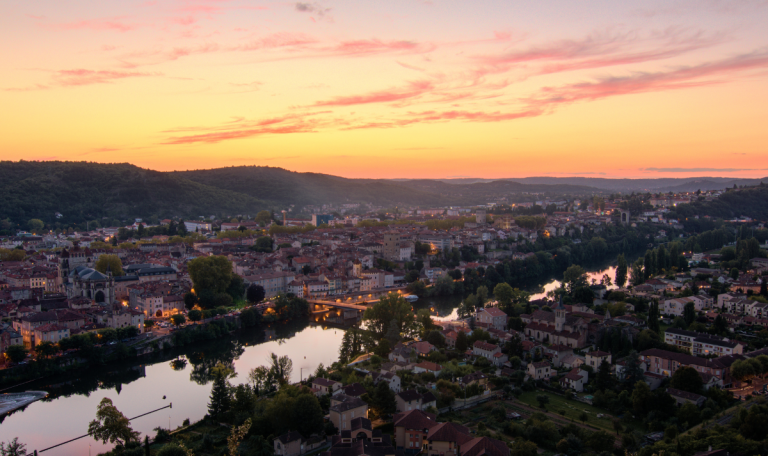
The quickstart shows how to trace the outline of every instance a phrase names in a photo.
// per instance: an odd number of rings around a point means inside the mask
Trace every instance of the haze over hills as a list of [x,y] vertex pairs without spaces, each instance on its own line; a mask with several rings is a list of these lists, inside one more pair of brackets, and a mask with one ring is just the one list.
[[679,179],[609,179],[582,177],[557,178],[545,177],[494,180],[478,179],[409,179],[350,179],[326,174],[293,172],[280,168],[248,166],[189,171],[162,172],[145,169],[129,164],[106,164],[83,162],[21,162],[2,161],[0,165],[0,219],[7,219],[20,226],[32,218],[40,218],[45,222],[66,224],[108,219],[110,223],[140,217],[194,217],[214,215],[253,214],[264,209],[280,210],[292,206],[299,208],[309,205],[365,203],[383,207],[469,205],[483,204],[505,198],[512,202],[568,195],[577,196],[637,191],[647,188],[681,191],[732,187],[734,183],[756,185],[760,180],[740,180],[725,178]]
[[442,182],[463,185],[469,184],[508,181],[525,184],[564,185],[585,186],[615,192],[683,192],[701,190],[717,190],[741,185],[753,186],[758,184],[762,181],[768,182],[768,177],[759,179],[746,179],[726,177],[665,178],[616,179],[612,178],[582,177],[557,177],[541,176],[539,177],[493,179],[470,178],[438,179]]

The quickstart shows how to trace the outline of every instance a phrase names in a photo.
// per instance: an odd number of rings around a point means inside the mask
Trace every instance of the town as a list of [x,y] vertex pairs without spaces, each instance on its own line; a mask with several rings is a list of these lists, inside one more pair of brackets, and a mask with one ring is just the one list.
[[[344,333],[338,360],[294,381],[292,359],[272,354],[272,364],[251,370],[246,383],[232,385],[233,366],[220,364],[211,368],[212,388],[207,417],[178,430],[164,429],[143,440],[127,425],[112,454],[215,454],[225,441],[248,454],[290,456],[340,456],[422,454],[430,456],[532,456],[539,452],[563,454],[666,451],[686,444],[685,454],[720,455],[697,445],[702,433],[721,443],[736,433],[758,442],[768,406],[758,401],[768,385],[768,258],[764,222],[745,217],[729,220],[682,212],[692,201],[713,202],[726,190],[692,193],[548,199],[520,203],[496,202],[477,207],[380,208],[357,205],[293,208],[306,217],[289,217],[289,211],[190,219],[133,220],[127,225],[103,227],[96,220],[85,230],[48,226],[34,218],[26,229],[2,239],[0,254],[0,351],[3,355],[0,380],[6,385],[89,366],[152,355],[174,347],[295,320],[342,328]],[[419,304],[428,299],[452,296],[461,300],[452,319]],[[562,277],[559,286],[534,299],[526,290],[551,273]],[[583,264],[614,262],[613,273],[590,279]],[[0,404],[11,411],[41,397],[16,393]],[[107,440],[114,431],[100,425],[98,414],[88,434]],[[99,407],[120,413],[106,398]],[[748,410],[733,408],[746,401],[756,404]]]

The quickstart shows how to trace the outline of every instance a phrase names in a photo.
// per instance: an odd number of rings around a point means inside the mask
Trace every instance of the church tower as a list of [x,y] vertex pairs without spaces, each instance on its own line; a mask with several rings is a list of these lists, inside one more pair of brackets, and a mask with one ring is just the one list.
[[563,305],[562,301],[562,297],[561,297],[558,305],[555,309],[555,324],[557,332],[563,331],[564,326],[566,321],[566,310]]

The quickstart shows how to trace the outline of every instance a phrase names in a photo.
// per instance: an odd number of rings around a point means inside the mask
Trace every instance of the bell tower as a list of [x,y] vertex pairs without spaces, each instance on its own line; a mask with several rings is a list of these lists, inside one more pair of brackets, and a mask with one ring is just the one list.
[[558,305],[555,309],[555,324],[557,332],[563,331],[566,319],[566,310],[563,305],[562,301],[562,297],[561,297]]

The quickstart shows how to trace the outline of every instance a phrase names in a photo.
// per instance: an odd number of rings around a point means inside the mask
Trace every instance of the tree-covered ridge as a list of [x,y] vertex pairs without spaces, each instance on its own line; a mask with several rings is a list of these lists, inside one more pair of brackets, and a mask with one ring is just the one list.
[[761,184],[757,186],[737,189],[731,189],[712,201],[694,201],[689,204],[678,205],[669,213],[669,218],[677,218],[683,220],[688,217],[692,217],[696,215],[727,219],[744,216],[759,220],[768,219],[768,186]]
[[398,203],[422,205],[432,205],[444,202],[439,196],[429,192],[410,189],[398,183],[385,180],[365,179],[347,179],[325,174],[293,172],[279,168],[251,166],[177,172],[171,174],[203,184],[228,190],[241,192],[277,204],[296,204],[301,205],[335,203],[357,203],[361,202],[385,205]]
[[[101,164],[85,162],[18,162],[2,161],[0,165],[0,219],[8,219],[24,228],[29,218],[37,218],[50,225],[58,221],[62,224],[83,222],[89,220],[107,218],[131,219],[137,217],[146,218],[153,215],[185,217],[226,213],[254,213],[266,206],[263,202],[246,195],[208,186],[179,177],[172,174],[143,169],[129,164]],[[56,219],[56,212],[62,214],[62,218]]]

